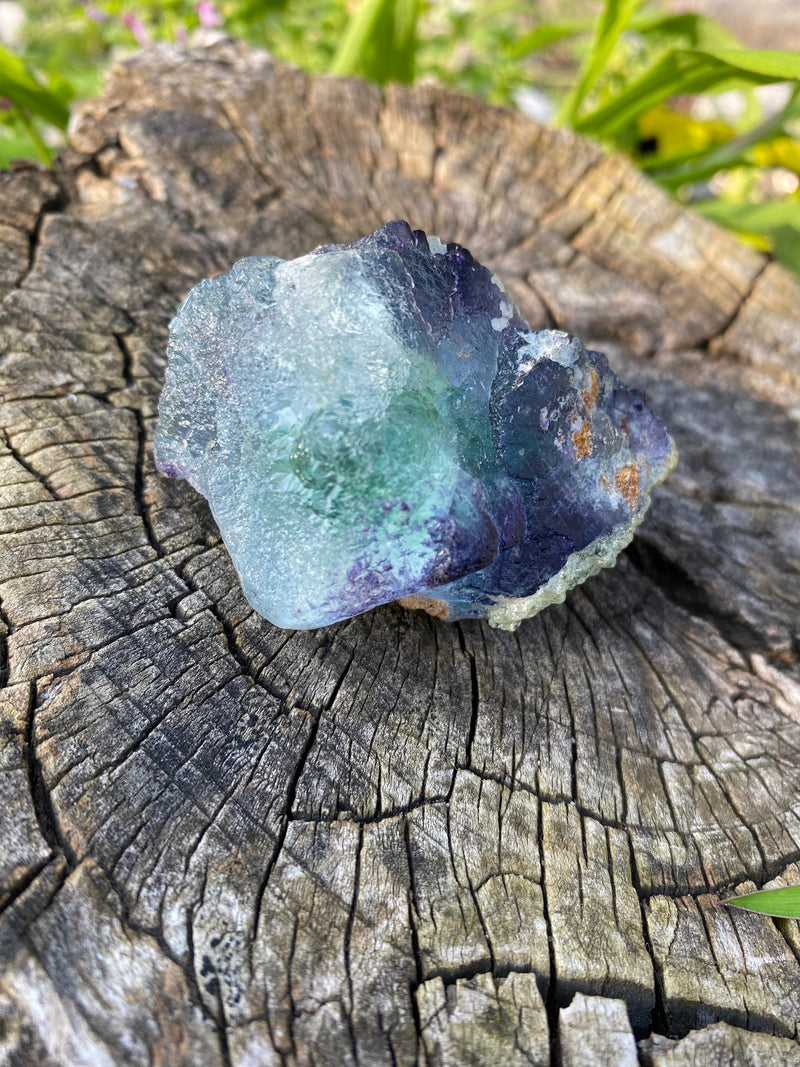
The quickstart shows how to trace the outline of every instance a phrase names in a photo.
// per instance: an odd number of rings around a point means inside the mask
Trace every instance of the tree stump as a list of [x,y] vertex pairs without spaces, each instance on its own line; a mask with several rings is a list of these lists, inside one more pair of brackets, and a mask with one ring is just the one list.
[[[84,108],[55,174],[26,166],[0,177],[3,438],[0,442],[3,643],[0,998],[2,1063],[48,1067],[332,1065],[799,1064],[800,942],[796,926],[715,906],[720,896],[777,878],[800,882],[800,282],[668,199],[626,162],[579,138],[433,86],[385,90],[357,81],[307,77],[229,40],[202,50],[150,49],[114,70],[104,96]],[[277,631],[249,609],[203,498],[154,472],[151,443],[169,319],[190,285],[249,254],[299,255],[324,242],[351,240],[396,217],[468,247],[503,278],[533,326],[574,330],[647,394],[674,434],[683,458],[620,562],[511,634],[476,623],[450,624],[392,605],[319,632]]]

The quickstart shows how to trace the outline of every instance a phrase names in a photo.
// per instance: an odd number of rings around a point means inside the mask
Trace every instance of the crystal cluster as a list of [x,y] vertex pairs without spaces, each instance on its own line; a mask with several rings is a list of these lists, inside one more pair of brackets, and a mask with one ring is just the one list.
[[462,248],[395,221],[353,244],[324,246],[296,260],[249,258],[191,290],[171,324],[168,367],[155,443],[157,467],[166,475],[185,478],[207,497],[251,605],[274,624],[292,628],[322,627],[398,598],[447,619],[486,618],[493,625],[511,629],[614,560],[644,516],[651,490],[673,467],[676,453],[666,430],[639,393],[622,386],[601,354],[586,350],[579,339],[557,331],[533,332],[510,300],[501,282]]

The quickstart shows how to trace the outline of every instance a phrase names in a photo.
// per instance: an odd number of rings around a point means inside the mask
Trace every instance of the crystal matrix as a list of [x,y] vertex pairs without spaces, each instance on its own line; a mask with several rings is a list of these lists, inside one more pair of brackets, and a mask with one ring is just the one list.
[[664,478],[676,459],[671,439],[640,395],[619,383],[604,358],[564,332],[531,332],[498,280],[465,250],[395,222],[350,245],[324,246],[292,262],[270,257],[244,259],[225,275],[201,282],[187,295],[170,327],[169,363],[156,436],[156,465],[166,475],[185,478],[207,497],[250,603],[271,622],[296,629],[323,626],[402,597],[447,619],[482,618],[510,629],[616,558],[643,517],[652,487]]

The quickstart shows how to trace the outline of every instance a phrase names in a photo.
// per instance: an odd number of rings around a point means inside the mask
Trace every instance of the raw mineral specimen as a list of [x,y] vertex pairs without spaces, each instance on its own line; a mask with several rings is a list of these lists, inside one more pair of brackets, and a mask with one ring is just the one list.
[[587,351],[578,339],[558,331],[533,332],[509,299],[501,282],[463,249],[394,221],[353,244],[323,246],[292,262],[272,257],[242,259],[229,273],[200,283],[188,294],[171,325],[168,367],[155,443],[157,467],[166,475],[185,478],[207,497],[251,605],[274,624],[294,628],[321,627],[399,598],[447,619],[486,618],[493,625],[511,629],[617,558],[645,514],[651,489],[666,477],[677,457],[664,426],[638,393],[620,384],[601,353]]

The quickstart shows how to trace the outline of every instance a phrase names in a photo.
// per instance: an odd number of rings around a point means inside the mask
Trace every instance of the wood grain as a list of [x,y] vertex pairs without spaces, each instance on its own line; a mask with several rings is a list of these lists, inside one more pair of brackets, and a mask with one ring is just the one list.
[[[103,98],[86,104],[55,174],[25,166],[0,177],[0,393],[0,580],[2,652],[0,820],[0,1047],[9,1065],[306,1065],[573,1064],[584,1040],[599,1064],[609,1048],[654,1065],[799,1063],[800,942],[792,925],[717,907],[720,896],[798,871],[800,830],[800,283],[717,229],[679,209],[626,163],[583,140],[435,87],[391,88],[303,75],[225,41],[205,50],[150,49],[113,71]],[[299,255],[324,242],[352,239],[395,217],[465,245],[501,275],[533,325],[576,330],[648,394],[674,434],[683,457],[621,561],[511,635],[475,623],[449,624],[392,605],[322,631],[279,632],[248,608],[205,502],[187,486],[155,475],[151,447],[169,318],[191,284],[249,254]]]

